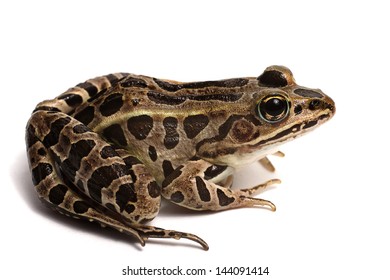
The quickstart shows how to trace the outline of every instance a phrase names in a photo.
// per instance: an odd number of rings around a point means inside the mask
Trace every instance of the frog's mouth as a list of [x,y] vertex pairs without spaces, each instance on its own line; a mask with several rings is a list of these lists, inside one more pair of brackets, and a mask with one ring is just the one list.
[[278,146],[284,143],[306,134],[322,124],[332,118],[334,113],[334,110],[329,113],[324,113],[320,115],[316,118],[310,120],[306,120],[302,122],[294,124],[287,128],[277,133],[269,138],[261,140],[254,144],[249,145],[246,149],[249,150],[254,150],[259,149],[260,146],[263,149],[269,146],[273,146],[277,145]]
[[333,115],[332,113],[323,113],[316,118],[298,123],[294,124],[279,132],[269,138],[260,140],[259,142],[240,146],[222,149],[218,150],[214,156],[208,159],[216,164],[227,164],[235,168],[251,163],[265,157],[278,151],[281,145],[303,135],[304,135],[319,126],[323,123],[330,119]]

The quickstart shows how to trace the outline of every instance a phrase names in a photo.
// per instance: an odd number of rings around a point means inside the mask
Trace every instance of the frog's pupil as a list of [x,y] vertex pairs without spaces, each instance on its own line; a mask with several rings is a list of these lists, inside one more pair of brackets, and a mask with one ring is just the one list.
[[265,106],[265,111],[270,115],[275,117],[280,115],[284,111],[285,107],[285,104],[280,99],[276,98],[272,98],[272,99],[267,101],[264,106]]
[[273,98],[269,100],[264,104],[264,111],[271,116],[276,117],[282,114],[286,109],[287,104],[285,100],[282,100],[278,98]]

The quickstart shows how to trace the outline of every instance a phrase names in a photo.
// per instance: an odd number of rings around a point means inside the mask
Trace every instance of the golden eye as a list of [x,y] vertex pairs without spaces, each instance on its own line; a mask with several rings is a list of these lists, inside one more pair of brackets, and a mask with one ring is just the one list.
[[257,108],[259,116],[263,119],[268,122],[273,123],[283,120],[288,114],[289,110],[289,103],[287,99],[283,96],[279,95],[274,95],[263,98],[257,105]]

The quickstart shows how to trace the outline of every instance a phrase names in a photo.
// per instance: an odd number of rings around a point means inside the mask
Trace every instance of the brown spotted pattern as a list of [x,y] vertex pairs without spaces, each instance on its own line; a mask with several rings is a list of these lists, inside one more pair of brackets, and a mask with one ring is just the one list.
[[[215,81],[183,83],[123,73],[112,74],[88,80],[71,88],[54,99],[41,102],[36,107],[27,125],[26,132],[26,142],[33,183],[40,199],[52,208],[70,216],[97,222],[136,237],[143,246],[147,238],[184,238],[197,242],[207,251],[208,245],[197,235],[143,225],[158,214],[161,197],[184,207],[199,211],[204,210],[216,211],[235,208],[261,206],[276,210],[271,202],[258,198],[252,197],[255,193],[278,180],[272,180],[252,188],[237,190],[229,189],[230,184],[222,182],[239,166],[266,157],[269,148],[290,140],[313,129],[332,117],[335,111],[335,106],[332,100],[321,91],[297,86],[290,70],[281,66],[270,66],[257,78],[239,78]],[[283,112],[283,119],[278,117]]]

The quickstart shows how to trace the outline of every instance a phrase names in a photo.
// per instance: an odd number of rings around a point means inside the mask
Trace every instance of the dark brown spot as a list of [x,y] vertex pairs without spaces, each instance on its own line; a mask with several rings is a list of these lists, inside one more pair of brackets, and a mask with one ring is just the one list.
[[[111,87],[115,85],[120,79],[116,76],[112,74],[108,74],[110,75],[106,75],[106,77],[109,81],[111,85]],[[127,73],[123,73],[124,75],[128,75]]]
[[174,170],[174,169],[171,162],[167,160],[164,160],[162,164],[162,166],[164,174],[165,177],[169,176]]
[[61,151],[61,152],[65,150],[65,149],[71,145],[70,138],[63,134],[62,135],[61,134],[59,138],[58,145],[60,147],[58,147]]
[[220,206],[226,206],[234,202],[235,199],[232,197],[228,197],[221,189],[217,189],[217,194]]
[[105,206],[106,208],[114,212],[117,212],[115,206],[111,203],[106,203]]
[[56,205],[57,205],[61,204],[64,200],[65,196],[66,193],[68,188],[64,185],[60,184],[55,186],[49,191],[49,198],[50,202]]
[[182,96],[176,96],[172,95],[164,94],[160,92],[154,91],[149,91],[147,94],[148,98],[152,101],[156,103],[162,104],[173,105],[178,105],[186,101],[186,97]]
[[219,134],[217,137],[219,138],[216,140],[220,140],[224,139],[229,132],[234,122],[242,118],[244,116],[238,115],[231,115],[219,128]]
[[[134,170],[130,169],[129,168],[129,173],[132,179],[132,182],[135,183],[138,179],[137,175],[135,174]],[[142,176],[142,175],[143,174],[139,175]]]
[[159,197],[161,193],[161,189],[159,185],[154,181],[148,184],[148,191],[149,195],[153,198],[155,198]]
[[242,93],[230,93],[226,94],[217,94],[197,95],[190,95],[189,94],[188,99],[198,101],[203,101],[216,100],[226,102],[233,102],[238,100],[242,97]]
[[135,211],[136,208],[135,207],[133,204],[128,204],[124,207],[126,208],[124,209],[126,213],[130,214]]
[[183,166],[180,166],[173,171],[167,176],[166,177],[162,184],[162,188],[164,188],[171,184],[175,179],[181,176],[182,172],[181,170]]
[[178,121],[176,118],[172,117],[166,117],[163,121],[163,125],[165,130],[164,145],[167,149],[173,149],[179,142],[179,135],[177,131]]
[[145,139],[153,128],[153,118],[147,115],[141,115],[139,116],[132,117],[128,119],[127,124],[128,129],[130,132],[136,139],[141,140]]
[[44,156],[46,155],[46,150],[44,148],[39,148],[41,149],[38,149],[37,153],[39,154],[37,155]]
[[85,190],[83,181],[79,179],[76,184],[79,189],[83,191]]
[[81,163],[82,158],[88,155],[96,144],[95,141],[91,140],[79,140],[79,141],[72,144],[71,143],[71,148],[68,155],[68,159],[72,166],[76,167],[78,170]]
[[118,156],[117,152],[110,146],[106,146],[101,149],[100,154],[103,159],[105,159],[113,157]]
[[61,132],[66,125],[71,121],[70,117],[65,117],[56,120],[52,123],[50,127],[50,131],[45,137],[43,140],[43,144],[44,144],[46,148],[48,148],[58,143]]
[[27,148],[29,148],[33,145],[40,140],[36,137],[35,128],[30,124],[29,124],[26,130],[26,140]]
[[72,182],[74,182],[74,178],[76,173],[79,169],[81,164],[82,158],[86,157],[91,151],[96,144],[95,141],[91,140],[79,140],[78,142],[71,144],[71,146],[67,159],[62,162],[61,166],[61,170],[66,177]]
[[164,237],[166,234],[164,230],[160,229],[154,229],[153,232],[153,236]]
[[71,107],[77,106],[78,105],[82,103],[82,101],[83,101],[81,96],[76,94],[70,93],[68,94],[64,94],[58,97],[58,99],[63,100]]
[[121,86],[126,88],[129,87],[139,87],[143,88],[147,87],[147,83],[143,80],[139,78],[134,78],[136,77],[129,76],[120,83]]
[[137,158],[133,156],[128,156],[124,158],[123,157],[124,163],[125,161],[126,166],[131,167],[134,165],[138,164],[142,164],[142,162]]
[[213,166],[208,167],[204,173],[204,178],[205,180],[209,180],[216,177],[222,173],[227,169],[227,166],[215,165],[211,165]]
[[232,115],[221,125],[220,126],[218,130],[219,134],[213,137],[204,139],[197,144],[196,147],[197,152],[203,144],[204,145],[206,143],[212,143],[223,140],[226,137],[230,130],[232,126],[235,121],[240,119],[244,117],[240,115]]
[[308,89],[300,88],[294,90],[294,93],[303,97],[314,98],[322,98],[324,97],[323,94],[320,93],[316,91]]
[[104,95],[107,91],[107,88],[105,88],[103,89],[93,96],[88,99],[87,102],[90,103]]
[[270,87],[283,87],[288,85],[288,82],[286,78],[284,73],[276,70],[268,70],[270,71],[265,71],[263,74],[258,77],[260,84]]
[[209,122],[209,118],[206,115],[200,114],[196,115],[188,116],[188,117],[184,119],[183,124],[184,126],[184,130],[186,134],[189,139],[193,139],[195,137],[207,126]]
[[188,83],[180,83],[176,84],[161,80],[157,79],[154,79],[158,86],[163,89],[169,91],[173,92],[177,91],[181,89],[199,89],[209,87],[218,87],[229,88],[240,87],[245,86],[248,82],[248,80],[243,78],[236,78],[234,79],[230,79],[215,81],[196,82]]
[[74,211],[78,214],[82,214],[88,211],[89,207],[89,205],[83,201],[76,201],[73,205],[73,207]]
[[73,127],[73,132],[77,134],[81,134],[87,132],[89,132],[90,131],[88,127],[83,124],[79,124]]
[[127,141],[125,137],[124,133],[120,125],[118,124],[114,124],[108,127],[103,130],[103,136],[109,141],[113,143],[115,143],[123,147],[127,146]]
[[303,129],[305,129],[315,126],[318,122],[318,120],[312,120],[314,121],[310,121],[306,123],[305,124],[303,127]]
[[170,198],[171,200],[172,201],[176,203],[180,203],[184,200],[184,196],[180,191],[176,191],[176,192],[172,194]]
[[122,99],[123,95],[120,93],[114,93],[105,98],[105,99],[101,105],[100,105],[99,109],[102,115],[108,117],[106,116],[110,116],[116,113],[120,110],[123,105],[123,101]]
[[148,153],[150,158],[153,162],[157,160],[157,152],[154,146],[149,146]]
[[125,208],[128,203],[131,202],[137,202],[137,195],[132,184],[125,184],[120,186],[116,194],[116,203],[120,208],[121,213]]
[[109,187],[111,185],[112,181],[128,174],[128,168],[126,165],[116,164],[111,164],[113,165],[104,166],[97,168],[92,174],[87,184],[88,190],[91,198],[101,204],[101,189]]
[[196,181],[196,185],[199,196],[201,200],[205,202],[209,202],[211,200],[211,196],[209,191],[204,181],[201,177],[197,176],[195,177]]
[[89,106],[87,107],[81,111],[77,113],[74,117],[76,119],[82,123],[86,125],[88,125],[94,118],[94,108],[93,106]]
[[154,91],[149,91],[147,94],[150,100],[156,103],[162,104],[173,105],[178,105],[186,101],[186,100],[203,101],[216,100],[226,102],[233,102],[238,100],[242,97],[241,93],[219,94],[215,94],[193,95],[177,95],[165,94],[160,92]]
[[87,91],[90,97],[91,97],[97,94],[98,92],[98,88],[96,86],[89,82],[83,82],[85,83],[81,83],[76,86],[80,88],[81,88]]
[[258,146],[268,142],[270,141],[274,141],[280,138],[282,138],[290,134],[293,134],[297,132],[301,129],[301,124],[297,124],[285,130],[280,132],[274,136],[268,139],[263,140],[253,146]]
[[32,178],[34,185],[37,185],[49,175],[53,172],[53,168],[51,164],[47,163],[42,163],[41,161],[36,167],[32,169]]

